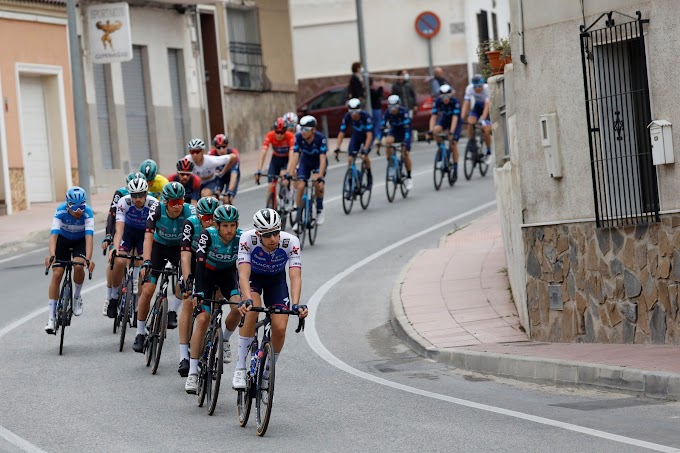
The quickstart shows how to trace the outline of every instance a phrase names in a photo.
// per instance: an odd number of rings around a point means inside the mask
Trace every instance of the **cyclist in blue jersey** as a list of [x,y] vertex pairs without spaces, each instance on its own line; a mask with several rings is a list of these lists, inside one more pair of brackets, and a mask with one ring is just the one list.
[[[150,272],[150,277],[143,287],[139,297],[138,312],[137,334],[133,346],[134,352],[143,353],[145,334],[145,323],[150,307],[150,302],[156,287],[157,280],[166,261],[175,266],[179,266],[181,236],[184,223],[194,213],[193,206],[184,203],[185,189],[179,182],[171,182],[162,187],[162,202],[152,204],[149,208],[143,247],[144,262],[141,277]],[[167,323],[169,329],[177,328],[177,311],[183,302],[178,296],[180,291],[176,288],[169,306]]]
[[484,141],[487,147],[487,164],[491,157],[491,124],[489,120],[490,96],[489,88],[483,76],[479,74],[475,74],[472,79],[470,84],[466,87],[461,117],[467,121],[468,125],[467,131],[469,140],[473,137],[473,125],[478,122],[483,127],[484,137]]
[[[86,264],[89,272],[93,272],[95,265],[91,260],[93,250],[94,218],[92,210],[86,203],[87,197],[85,191],[80,187],[71,187],[66,194],[66,201],[58,206],[53,219],[49,244],[49,254],[45,259],[45,267],[52,265],[53,272],[49,287],[48,294],[49,318],[44,330],[49,334],[53,334],[55,329],[56,309],[57,300],[59,296],[59,288],[64,272],[63,265],[58,263],[52,264],[55,260],[60,261],[72,260]],[[85,276],[84,266],[75,266],[73,270],[74,291],[72,311],[75,316],[81,316],[83,309],[81,291]]]
[[[117,206],[116,223],[116,228],[113,243],[117,255],[124,256],[131,254],[143,255],[143,250],[146,222],[151,207],[159,201],[148,193],[148,182],[143,178],[136,178],[128,183],[128,190],[129,194],[120,199]],[[116,317],[119,299],[119,291],[128,261],[121,258],[114,261],[112,277],[112,289],[106,315],[111,319]],[[137,280],[139,275],[139,267],[134,267],[134,279]],[[141,266],[140,262],[135,262],[135,266]]]
[[[263,209],[254,214],[254,229],[242,232],[238,254],[238,267],[239,285],[243,301],[252,301],[254,306],[274,307],[289,308],[292,300],[294,310],[298,308],[301,319],[307,316],[307,306],[299,305],[302,287],[300,242],[297,237],[281,230],[281,217],[274,209]],[[240,313],[245,316],[245,322],[239,331],[237,363],[233,379],[233,388],[242,389],[246,387],[245,377],[246,359],[248,348],[254,337],[256,324],[258,317],[256,312],[249,313],[250,305],[241,301],[239,308]],[[284,346],[288,315],[271,314],[271,338],[275,353],[274,364]],[[286,278],[286,266],[291,287],[290,294]]]
[[369,156],[373,139],[373,121],[370,114],[361,108],[361,101],[357,98],[352,98],[347,102],[348,112],[343,118],[337,138],[337,146],[335,152],[339,152],[348,126],[351,125],[352,132],[348,149],[348,169],[351,164],[351,156],[355,156],[363,146],[362,154],[366,165],[368,180],[368,187],[372,187],[372,177],[371,164]]
[[323,209],[324,186],[327,163],[327,141],[325,136],[316,130],[317,122],[315,117],[308,115],[300,119],[301,132],[295,135],[294,153],[288,165],[287,174],[293,174],[297,166],[296,200],[298,224],[301,224],[301,217],[302,211],[301,202],[305,187],[304,180],[309,180],[313,181],[316,197],[316,204],[317,214],[316,223],[321,226],[325,220]]
[[[191,336],[191,354],[189,374],[185,386],[185,392],[192,394],[197,393],[198,373],[198,364],[200,356],[204,348],[204,339],[210,320],[210,305],[202,303],[204,299],[212,299],[218,289],[222,296],[233,302],[240,302],[240,294],[238,285],[236,263],[238,254],[241,231],[238,227],[239,214],[237,209],[231,205],[224,205],[217,208],[214,213],[214,225],[202,230],[199,237],[196,257],[194,305],[199,306],[201,312],[197,315],[194,330]],[[225,328],[223,338],[223,346],[229,344],[229,339],[238,326],[241,318],[241,314],[235,305],[230,305],[230,309],[225,321]]]
[[401,106],[401,101],[398,95],[392,95],[388,97],[388,107],[383,116],[379,130],[378,137],[379,142],[382,138],[383,131],[389,126],[389,129],[386,136],[387,154],[386,158],[389,161],[394,151],[390,145],[396,142],[400,142],[404,144],[403,160],[407,171],[407,177],[405,181],[405,185],[408,190],[412,190],[413,184],[411,175],[412,163],[410,158],[411,140],[411,121],[409,113],[405,108]]
[[[458,142],[462,125],[461,119],[461,106],[459,100],[453,96],[453,90],[451,86],[447,85],[442,85],[439,89],[440,95],[435,102],[429,124],[428,138],[433,134],[440,134],[443,130],[451,136],[450,147],[453,157],[454,177],[454,181],[457,180],[457,173],[459,153],[458,148]],[[437,143],[441,141],[440,137],[434,136]]]

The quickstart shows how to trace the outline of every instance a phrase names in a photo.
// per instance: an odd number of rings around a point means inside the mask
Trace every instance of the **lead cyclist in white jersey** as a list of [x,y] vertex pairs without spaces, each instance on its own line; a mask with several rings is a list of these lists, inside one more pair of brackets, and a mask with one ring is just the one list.
[[[205,144],[202,139],[194,138],[189,143],[187,147],[190,154],[184,157],[194,163],[194,168],[193,173],[199,176],[201,183],[201,197],[213,196],[217,189],[220,183],[219,176],[223,176],[227,171],[229,167],[228,163],[236,156],[231,154],[219,155],[220,156],[205,155]],[[216,169],[221,166],[225,166],[219,174]]]
[[487,85],[483,76],[479,74],[475,74],[471,81],[472,83],[467,86],[465,90],[461,117],[468,123],[467,130],[468,139],[472,139],[474,124],[478,122],[483,127],[484,137],[484,141],[487,147],[487,164],[491,154],[491,124],[489,118],[490,99],[488,83]]

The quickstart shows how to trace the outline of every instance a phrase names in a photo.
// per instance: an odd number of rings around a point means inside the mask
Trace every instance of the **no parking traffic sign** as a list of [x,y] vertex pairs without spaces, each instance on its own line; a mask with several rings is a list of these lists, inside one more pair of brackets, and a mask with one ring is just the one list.
[[430,39],[435,36],[436,36],[440,29],[441,25],[439,17],[434,13],[430,11],[425,11],[418,15],[415,21],[415,29],[418,34],[422,37],[426,39]]

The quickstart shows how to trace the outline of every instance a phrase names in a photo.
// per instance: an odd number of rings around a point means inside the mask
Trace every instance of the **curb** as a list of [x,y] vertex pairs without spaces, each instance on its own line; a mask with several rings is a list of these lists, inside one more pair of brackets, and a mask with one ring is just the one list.
[[586,387],[609,391],[625,392],[657,399],[676,401],[680,401],[680,374],[665,372],[595,364],[583,362],[474,351],[459,348],[443,349],[437,348],[421,336],[412,326],[405,314],[400,295],[401,287],[412,264],[425,250],[419,250],[402,269],[392,289],[391,296],[391,314],[390,323],[397,337],[405,343],[416,353],[431,360],[463,370],[505,378],[545,385]]

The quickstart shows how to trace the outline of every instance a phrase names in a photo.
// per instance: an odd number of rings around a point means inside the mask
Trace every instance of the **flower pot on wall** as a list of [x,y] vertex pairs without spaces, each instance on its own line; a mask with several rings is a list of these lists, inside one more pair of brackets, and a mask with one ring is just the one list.
[[492,51],[488,51],[485,53],[487,57],[492,70],[492,75],[502,74],[503,70],[504,62],[500,59],[501,51],[494,50]]

